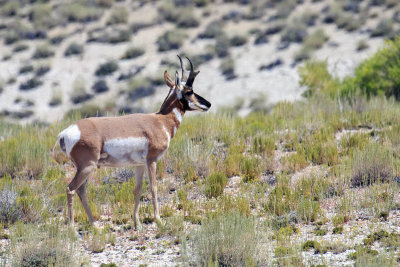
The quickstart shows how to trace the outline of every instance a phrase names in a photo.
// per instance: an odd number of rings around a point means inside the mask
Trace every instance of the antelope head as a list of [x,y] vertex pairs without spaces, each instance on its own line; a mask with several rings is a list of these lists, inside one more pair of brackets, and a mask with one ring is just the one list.
[[190,65],[190,69],[189,76],[186,75],[186,71],[184,69],[181,57],[178,55],[180,63],[182,74],[180,79],[179,76],[178,71],[176,71],[175,75],[175,79],[174,83],[168,74],[166,70],[164,75],[167,85],[173,90],[174,90],[178,100],[182,103],[185,110],[190,111],[197,110],[206,112],[211,107],[211,103],[193,91],[193,83],[196,77],[200,71],[194,71],[192,62],[187,56],[186,58]]

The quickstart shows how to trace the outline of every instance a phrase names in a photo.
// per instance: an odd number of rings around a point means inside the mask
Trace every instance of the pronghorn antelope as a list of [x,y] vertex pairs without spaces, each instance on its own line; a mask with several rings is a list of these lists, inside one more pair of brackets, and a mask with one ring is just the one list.
[[76,191],[92,225],[95,221],[86,198],[86,187],[88,178],[98,166],[118,167],[130,165],[135,166],[135,190],[134,223],[136,230],[139,223],[138,217],[140,196],[141,192],[144,172],[146,168],[150,181],[155,221],[160,220],[157,198],[156,173],[156,162],[161,158],[168,148],[171,140],[175,135],[185,112],[194,110],[207,111],[211,105],[207,100],[193,92],[193,82],[199,71],[194,71],[192,62],[187,58],[190,64],[190,70],[188,78],[182,65],[182,60],[179,56],[182,74],[180,79],[177,70],[175,74],[175,82],[165,70],[164,79],[170,90],[161,107],[159,112],[151,114],[133,114],[116,117],[97,117],[81,119],[64,130],[58,135],[57,142],[62,150],[72,161],[76,168],[76,175],[67,187],[68,217],[70,222],[73,223],[73,196]]

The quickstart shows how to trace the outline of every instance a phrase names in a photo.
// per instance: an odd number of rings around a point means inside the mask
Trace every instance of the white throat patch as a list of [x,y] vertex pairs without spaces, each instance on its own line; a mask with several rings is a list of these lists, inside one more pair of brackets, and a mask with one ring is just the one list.
[[163,129],[166,134],[168,141],[168,145],[167,145],[169,148],[169,144],[171,139],[170,134],[164,126],[163,125]]
[[174,107],[173,111],[176,117],[179,122],[180,124],[182,120],[182,114],[175,108]]

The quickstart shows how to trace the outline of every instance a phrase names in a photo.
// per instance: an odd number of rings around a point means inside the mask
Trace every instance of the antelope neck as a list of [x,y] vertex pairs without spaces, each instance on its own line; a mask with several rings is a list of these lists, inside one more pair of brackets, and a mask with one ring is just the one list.
[[176,132],[180,125],[182,121],[183,117],[185,113],[185,110],[182,103],[178,100],[175,94],[173,94],[166,102],[161,108],[159,112],[157,114],[162,117],[162,122],[165,129],[170,135],[171,138],[175,136]]

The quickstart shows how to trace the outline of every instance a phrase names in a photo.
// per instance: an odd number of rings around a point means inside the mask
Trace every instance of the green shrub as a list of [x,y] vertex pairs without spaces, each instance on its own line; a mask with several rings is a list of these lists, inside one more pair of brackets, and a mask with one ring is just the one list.
[[230,46],[238,47],[239,46],[243,46],[247,41],[247,37],[245,36],[239,35],[237,35],[233,37],[229,40]]
[[328,72],[327,67],[327,61],[307,61],[304,66],[299,67],[300,82],[298,83],[302,86],[306,86],[308,88],[304,91],[303,96],[309,97],[314,95],[318,92],[322,92],[323,94],[327,94],[333,96],[337,95],[338,87],[338,81],[332,77],[332,75]]
[[27,81],[20,84],[19,89],[23,91],[30,90],[42,85],[44,83],[37,78],[35,77],[32,78],[27,80]]
[[26,66],[22,66],[19,70],[19,74],[23,74],[25,73],[32,72],[34,69],[32,65],[24,65]]
[[152,86],[150,79],[142,77],[136,77],[131,79],[128,83],[128,95],[131,100],[137,100],[144,97],[151,95],[155,92],[155,90],[154,86]]
[[253,182],[258,178],[259,178],[261,171],[260,165],[260,161],[258,158],[254,157],[244,157],[240,163],[240,167],[243,178],[242,177],[243,182]]
[[31,10],[29,14],[29,20],[34,23],[33,24],[36,28],[43,29],[50,28],[50,27],[55,25],[55,21],[52,17],[52,9],[50,5],[46,4],[35,4]]
[[117,62],[115,61],[108,61],[108,62],[98,65],[100,66],[96,69],[95,74],[97,76],[107,76],[112,74],[116,71],[117,71],[119,67]]
[[312,240],[307,240],[309,241],[305,241],[302,245],[302,247],[301,245],[303,251],[307,251],[311,249],[317,249],[321,247],[320,243],[316,241]]
[[205,187],[205,194],[207,198],[216,198],[222,194],[226,185],[228,180],[227,179],[226,175],[224,173],[220,173],[216,172],[218,173],[213,173],[206,178]]
[[13,52],[17,53],[20,52],[27,50],[29,47],[28,45],[23,43],[21,43],[17,44],[13,49]]
[[229,77],[233,75],[234,75],[235,66],[235,62],[232,58],[228,58],[224,60],[223,60],[220,65],[220,69],[223,75]]
[[338,227],[334,227],[332,233],[335,234],[342,234],[344,229],[343,230],[343,226],[336,226]]
[[6,1],[8,2],[4,2],[1,8],[1,14],[7,16],[15,16],[17,13],[20,7],[20,3],[17,1]]
[[325,229],[316,229],[314,232],[315,235],[318,236],[323,236],[327,234],[327,230]]
[[145,49],[141,47],[129,47],[124,53],[121,58],[122,59],[132,59],[140,56],[144,54],[145,53]]
[[211,39],[213,39],[224,34],[223,27],[224,26],[223,22],[219,21],[211,21],[207,26],[204,32],[199,35],[200,38]]
[[62,17],[68,21],[71,22],[87,22],[94,21],[98,19],[99,19],[102,14],[103,13],[101,9],[88,5],[78,2],[74,2],[70,3],[67,3],[63,5],[60,5],[59,10],[58,10]]
[[348,96],[353,96],[360,92],[369,98],[369,97],[377,95],[385,95],[388,97],[394,96],[398,100],[400,100],[400,68],[398,63],[397,56],[400,52],[400,38],[397,38],[392,41],[386,41],[385,45],[372,56],[364,61],[356,68],[354,77],[347,77],[341,86],[342,94]]
[[390,151],[386,149],[379,144],[371,143],[363,149],[354,152],[351,163],[351,170],[352,174],[351,181],[352,186],[367,186],[376,182],[389,182],[392,180],[393,172],[393,166],[392,157]]
[[253,153],[255,153],[263,155],[272,155],[275,149],[275,141],[273,137],[269,136],[265,136],[261,135],[262,136],[257,136],[253,138],[252,143],[252,149]]
[[312,55],[313,49],[311,48],[306,46],[302,46],[298,51],[296,51],[293,57],[294,58],[294,62],[297,63],[308,60],[311,58],[311,53]]
[[307,27],[302,22],[298,21],[295,20],[287,25],[283,31],[281,37],[281,41],[284,42],[291,42],[300,43],[304,41],[308,34],[307,33]]
[[41,45],[37,47],[32,57],[35,59],[41,59],[46,58],[53,57],[55,53],[54,52],[48,45]]
[[53,90],[51,99],[50,100],[49,105],[52,106],[57,106],[61,104],[62,102],[62,91],[60,90]]
[[229,39],[223,34],[221,35],[220,35],[216,38],[216,42],[215,44],[213,53],[217,56],[221,58],[227,57],[229,54]]
[[368,43],[366,39],[362,39],[358,41],[356,46],[356,50],[358,51],[362,51],[368,48],[369,48],[369,47]]
[[158,9],[158,11],[160,15],[160,17],[170,22],[177,22],[178,19],[180,15],[180,9],[177,8],[174,2],[175,1],[169,0],[164,0],[166,1],[162,1]]
[[116,0],[95,0],[96,4],[101,7],[107,8],[112,7],[115,1]]
[[78,104],[86,101],[92,98],[94,96],[87,92],[85,81],[84,79],[78,77],[74,82],[73,85],[73,91],[71,95],[71,99],[74,104]]
[[107,21],[107,25],[122,24],[124,24],[128,22],[128,17],[129,13],[127,8],[125,7],[118,7],[114,9],[113,9],[110,16],[109,20]]
[[308,35],[304,42],[304,47],[308,47],[312,49],[318,49],[322,47],[323,45],[329,38],[324,32],[322,29],[316,29],[312,34]]
[[253,218],[244,216],[236,212],[229,213],[217,215],[204,221],[198,230],[193,233],[191,240],[194,254],[193,258],[196,264],[203,266],[211,264],[221,266],[240,266],[257,265],[258,248],[260,244],[260,237],[257,233],[256,226]]
[[393,21],[385,18],[380,20],[376,27],[371,33],[371,37],[377,37],[379,36],[390,37],[394,34],[393,29]]
[[70,44],[69,45],[63,54],[67,57],[74,55],[81,55],[83,52],[83,45],[78,44],[74,42]]
[[[20,131],[16,132],[11,136],[0,143],[0,177],[8,174],[13,176],[22,175],[30,177],[38,177],[47,166],[49,159],[49,147],[54,144],[49,144],[48,140],[44,138],[43,130],[37,126],[28,125]],[[52,139],[50,143],[55,142]]]
[[199,22],[198,20],[191,9],[185,8],[180,10],[179,15],[177,21],[177,26],[183,28],[194,28],[199,26]]
[[167,31],[163,34],[157,39],[158,49],[160,52],[167,51],[174,49],[179,49],[182,45],[187,35],[182,32],[174,30],[170,30],[172,31]]

